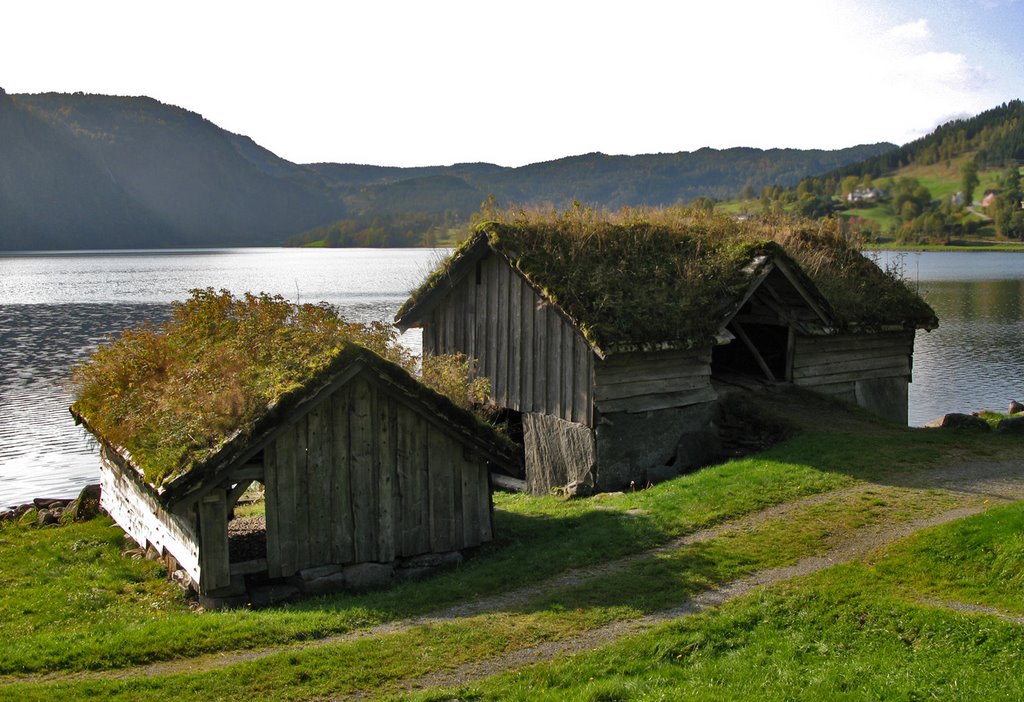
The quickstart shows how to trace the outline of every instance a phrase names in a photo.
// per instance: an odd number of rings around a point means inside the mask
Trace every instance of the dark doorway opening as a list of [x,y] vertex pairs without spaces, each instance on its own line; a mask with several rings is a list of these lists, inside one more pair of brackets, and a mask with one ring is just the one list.
[[788,380],[788,344],[789,334],[787,326],[762,323],[744,323],[734,320],[725,327],[734,337],[729,343],[714,347],[712,351],[712,376],[725,379],[736,376],[767,382],[780,382]]

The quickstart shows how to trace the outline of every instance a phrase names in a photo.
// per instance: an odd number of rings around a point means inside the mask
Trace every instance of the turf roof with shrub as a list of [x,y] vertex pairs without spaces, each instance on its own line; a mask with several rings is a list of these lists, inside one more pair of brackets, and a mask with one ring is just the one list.
[[[102,441],[115,448],[142,472],[147,483],[158,488],[205,465],[285,415],[290,407],[341,369],[358,360],[387,373],[392,380],[449,415],[460,414],[466,423],[483,424],[465,408],[482,393],[479,384],[470,379],[471,365],[462,358],[443,357],[425,367],[429,381],[449,399],[420,384],[409,374],[416,370],[415,358],[397,342],[397,330],[383,323],[355,324],[344,321],[330,305],[295,305],[278,296],[246,294],[237,298],[227,291],[193,290],[190,298],[173,306],[171,318],[161,326],[143,325],[108,341],[72,372],[76,399],[70,411]],[[496,442],[508,442],[487,426]]]
[[576,325],[595,348],[605,350],[621,345],[673,343],[694,346],[710,343],[721,326],[723,316],[745,291],[750,282],[749,266],[759,254],[791,259],[808,277],[827,302],[839,330],[870,331],[896,326],[908,329],[937,326],[936,314],[902,279],[898,270],[883,271],[840,232],[838,223],[793,220],[739,221],[730,217],[677,209],[632,211],[611,215],[577,207],[563,213],[505,212],[475,226],[473,235],[433,272],[397,314],[399,320],[456,268],[482,240],[511,263],[544,298],[557,305]]

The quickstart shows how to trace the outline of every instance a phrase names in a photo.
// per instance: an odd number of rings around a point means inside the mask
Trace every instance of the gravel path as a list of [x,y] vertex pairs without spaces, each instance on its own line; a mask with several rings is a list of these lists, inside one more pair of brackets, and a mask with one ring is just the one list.
[[[975,514],[998,504],[1024,499],[1024,459],[1007,458],[889,476],[883,482],[892,486],[942,489],[962,497],[960,506],[935,515],[897,524],[868,526],[853,533],[839,546],[822,555],[806,558],[791,566],[765,570],[698,595],[672,608],[633,620],[616,622],[572,638],[550,642],[412,680],[399,681],[398,688],[407,690],[455,686],[529,664],[598,647],[625,636],[644,631],[656,625],[718,605],[750,592],[753,588],[812,573],[829,566],[860,558],[877,548],[920,530]],[[766,521],[779,518],[803,509],[864,490],[863,483],[839,490],[811,496],[772,507],[685,536],[657,548],[592,567],[571,570],[549,580],[520,589],[443,609],[420,617],[388,623],[337,636],[254,650],[226,652],[114,670],[3,676],[0,682],[27,682],[38,683],[94,679],[119,679],[211,671],[284,652],[292,652],[406,631],[414,627],[512,609],[545,593],[619,571],[631,564],[654,555],[672,552],[688,545],[705,542],[738,530],[749,530]]]

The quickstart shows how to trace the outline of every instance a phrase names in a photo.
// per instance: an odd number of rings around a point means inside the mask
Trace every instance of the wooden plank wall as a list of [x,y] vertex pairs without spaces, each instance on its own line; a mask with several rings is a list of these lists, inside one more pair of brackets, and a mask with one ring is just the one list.
[[461,442],[362,375],[345,385],[280,435],[264,452],[267,511],[267,561],[270,577],[285,577],[314,566],[360,562],[389,562],[397,558],[471,547],[491,539],[490,485],[485,461],[478,457],[467,458]]
[[595,399],[597,409],[603,414],[618,412],[641,412],[688,406],[714,401],[717,395],[710,383],[710,349],[699,351],[674,351],[626,353],[614,355],[595,364]]
[[195,511],[191,509],[185,514],[169,513],[142,484],[141,479],[132,469],[119,466],[113,457],[108,454],[106,449],[101,449],[101,505],[123,530],[145,549],[149,543],[161,553],[170,553],[197,585],[200,581],[199,547]]
[[844,395],[852,390],[855,382],[863,379],[893,377],[910,378],[914,335],[912,331],[874,334],[851,334],[824,336],[796,336],[792,380],[795,384],[812,388],[830,394]]
[[491,379],[493,398],[498,405],[521,412],[545,413],[576,423],[592,426],[592,381],[595,356],[578,330],[550,306],[544,304],[528,283],[501,258],[492,254],[479,262],[479,276],[469,273],[451,293],[423,322],[423,347],[426,354],[464,353],[479,360],[479,373]]

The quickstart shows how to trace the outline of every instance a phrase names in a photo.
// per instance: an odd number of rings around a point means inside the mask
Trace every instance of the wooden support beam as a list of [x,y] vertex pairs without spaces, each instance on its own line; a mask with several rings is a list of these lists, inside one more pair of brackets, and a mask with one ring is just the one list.
[[742,326],[738,321],[734,320],[731,325],[736,334],[745,345],[754,357],[758,365],[769,381],[773,382],[777,382],[777,380],[759,352],[746,333]]

